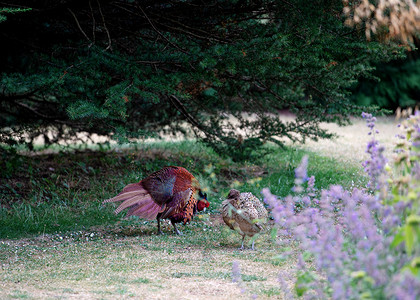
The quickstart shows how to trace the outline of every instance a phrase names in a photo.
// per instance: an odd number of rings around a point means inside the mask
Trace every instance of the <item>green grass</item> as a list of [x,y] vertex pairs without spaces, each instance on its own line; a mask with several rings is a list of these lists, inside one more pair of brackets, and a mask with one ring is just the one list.
[[[123,215],[116,216],[112,213],[113,205],[101,206],[102,201],[118,193],[126,184],[138,181],[146,175],[167,165],[179,165],[185,167],[197,177],[208,194],[211,203],[210,212],[217,213],[220,203],[232,187],[251,192],[260,197],[261,188],[268,187],[275,194],[283,197],[289,194],[294,184],[294,171],[305,154],[309,156],[308,176],[314,175],[316,179],[316,188],[320,190],[334,184],[339,184],[345,187],[362,186],[366,179],[360,175],[360,166],[339,165],[335,160],[293,148],[283,149],[268,146],[269,154],[255,161],[239,163],[219,157],[212,150],[194,142],[183,141],[175,143],[163,142],[139,145],[132,149],[127,148],[119,152],[88,151],[84,152],[66,153],[21,157],[13,171],[1,186],[0,195],[1,202],[0,213],[0,238],[16,238],[61,232],[84,230],[94,226],[115,224],[121,220]],[[120,222],[120,226],[125,227],[138,224],[137,220]]]

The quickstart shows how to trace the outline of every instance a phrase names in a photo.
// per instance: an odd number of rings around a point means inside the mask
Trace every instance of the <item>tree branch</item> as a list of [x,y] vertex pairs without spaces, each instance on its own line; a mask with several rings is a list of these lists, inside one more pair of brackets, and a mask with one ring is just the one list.
[[[188,26],[187,25],[165,17],[161,15],[157,16],[166,21],[171,22],[178,25],[183,28],[176,27],[172,27],[166,24],[161,24],[160,22],[160,25],[166,27],[175,31],[178,31],[200,39],[207,40],[211,42],[218,42],[226,44],[229,42],[227,41],[213,36],[209,34],[209,33],[199,29],[195,29]],[[194,30],[200,32],[202,35],[199,35],[193,32]],[[204,36],[203,35],[207,35],[209,36]]]
[[94,16],[92,7],[91,0],[89,0],[89,5],[91,13],[92,21],[92,29],[93,43],[95,43],[96,39],[95,30],[96,32],[96,21]]
[[0,100],[15,100],[24,99],[28,99],[36,93],[39,89],[36,89],[25,93],[19,94],[9,94],[7,95],[3,93],[4,94],[0,95]]
[[36,115],[44,119],[55,120],[59,119],[57,118],[59,117],[53,117],[45,115],[41,113],[40,113],[31,107],[23,103],[19,102],[15,102],[18,106],[22,107],[30,111]]
[[93,43],[84,31],[81,26],[76,16],[69,7],[68,10],[72,15],[74,18],[79,29],[86,39],[92,44],[93,44]]
[[106,49],[105,50],[111,49],[112,51],[112,43],[109,31],[106,25],[105,19],[103,14],[102,11],[99,1],[100,0],[97,0],[97,2],[99,10],[104,26],[105,30],[107,34],[108,40],[108,45]]
[[214,136],[214,134],[212,133],[205,127],[201,124],[189,113],[185,107],[177,97],[173,95],[169,95],[168,97],[170,101],[176,108],[179,111],[184,115],[191,124],[199,129],[203,132],[208,136]]
[[189,55],[188,51],[185,50],[179,47],[178,45],[174,44],[159,31],[152,22],[144,11],[140,5],[138,5],[138,7],[142,12],[145,17],[156,33],[169,43],[171,45],[180,51],[188,55]]

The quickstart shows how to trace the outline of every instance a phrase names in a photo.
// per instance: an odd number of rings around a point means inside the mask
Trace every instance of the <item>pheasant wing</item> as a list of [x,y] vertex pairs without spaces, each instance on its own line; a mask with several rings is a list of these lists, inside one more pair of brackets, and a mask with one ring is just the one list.
[[152,174],[146,178],[142,180],[142,184],[152,197],[155,202],[159,205],[163,205],[170,201],[173,196],[173,191],[176,179],[176,175],[171,172],[171,169],[163,169]]
[[191,188],[189,188],[185,190],[174,194],[171,200],[167,203],[166,208],[162,213],[161,218],[166,218],[171,216],[172,215],[177,214],[183,211],[184,208],[188,203],[191,197],[193,192]]
[[236,222],[234,218],[234,213],[236,216],[236,209],[233,205],[232,206],[228,200],[226,200],[222,202],[222,216],[223,220],[227,226],[229,226],[230,229],[235,230],[235,225]]

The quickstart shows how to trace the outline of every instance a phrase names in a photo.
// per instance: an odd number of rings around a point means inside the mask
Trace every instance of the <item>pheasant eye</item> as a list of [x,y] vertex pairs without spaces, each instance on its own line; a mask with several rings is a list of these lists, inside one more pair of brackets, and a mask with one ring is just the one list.
[[206,193],[202,193],[201,189],[199,192],[199,197],[205,199],[207,199],[207,194]]

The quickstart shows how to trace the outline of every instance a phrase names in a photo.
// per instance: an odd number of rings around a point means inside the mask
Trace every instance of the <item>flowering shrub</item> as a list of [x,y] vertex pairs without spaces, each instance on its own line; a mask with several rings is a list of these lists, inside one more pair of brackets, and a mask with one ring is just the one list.
[[365,171],[369,177],[368,189],[355,189],[348,191],[340,186],[331,186],[329,190],[323,190],[317,197],[314,188],[314,177],[308,178],[306,170],[307,157],[296,170],[295,195],[280,200],[267,189],[263,190],[264,200],[270,206],[279,236],[287,236],[291,238],[281,242],[297,241],[303,253],[299,263],[295,288],[296,295],[308,298],[358,299],[363,298],[420,299],[420,114],[413,116],[401,125],[405,134],[398,136],[394,162],[387,163],[383,149],[375,138],[375,118],[365,112],[362,116],[366,119],[372,138],[367,147],[370,158],[363,164]]

